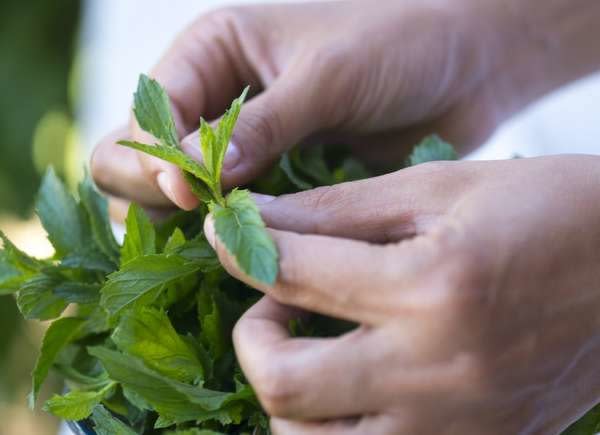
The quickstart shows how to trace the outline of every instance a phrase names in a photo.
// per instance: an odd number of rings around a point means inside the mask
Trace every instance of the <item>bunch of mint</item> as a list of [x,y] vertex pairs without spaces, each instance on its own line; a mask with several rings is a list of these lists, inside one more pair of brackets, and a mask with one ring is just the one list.
[[[3,248],[0,252],[0,294],[14,294],[24,318],[52,322],[45,333],[40,355],[34,370],[30,405],[34,407],[40,388],[52,368],[65,379],[65,395],[56,395],[46,402],[43,409],[65,420],[76,421],[98,434],[161,434],[200,435],[269,433],[267,418],[237,363],[230,336],[236,319],[262,295],[227,275],[201,231],[206,213],[213,213],[217,235],[244,272],[262,283],[275,283],[278,271],[278,254],[248,190],[235,189],[224,196],[220,183],[223,158],[247,91],[232,104],[215,129],[201,119],[200,142],[204,163],[194,161],[181,151],[167,95],[157,82],[142,75],[135,97],[135,114],[140,126],[156,138],[157,144],[121,143],[178,165],[193,190],[203,202],[196,211],[176,213],[165,221],[155,225],[138,205],[131,205],[126,222],[126,234],[121,247],[114,239],[108,216],[106,200],[98,193],[88,175],[79,186],[77,195],[71,195],[51,169],[45,175],[37,201],[37,213],[56,252],[51,258],[40,260],[26,255],[0,232]],[[266,175],[251,187],[264,193],[279,194],[368,177],[369,173],[345,149],[333,147],[313,147],[291,151]],[[418,146],[409,159],[409,164],[457,158],[451,146],[433,136]],[[291,324],[294,334],[328,335],[340,330],[339,321],[318,317],[310,324]]]

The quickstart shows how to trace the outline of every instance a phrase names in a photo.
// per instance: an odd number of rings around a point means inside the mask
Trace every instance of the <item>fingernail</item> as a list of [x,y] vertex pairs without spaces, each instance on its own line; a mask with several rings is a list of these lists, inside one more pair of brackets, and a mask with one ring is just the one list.
[[207,240],[211,246],[215,249],[215,239],[214,222],[211,216],[208,216],[205,221],[204,224],[204,233]]
[[234,168],[238,163],[241,157],[241,154],[238,147],[233,143],[229,143],[226,153],[224,157],[223,166],[226,169],[230,170]]
[[167,173],[165,172],[161,172],[156,176],[157,183],[162,191],[169,200],[176,204],[177,201],[171,181]]
[[254,193],[252,193],[252,196],[255,201],[258,205],[263,205],[268,203],[272,201],[277,197],[269,195]]

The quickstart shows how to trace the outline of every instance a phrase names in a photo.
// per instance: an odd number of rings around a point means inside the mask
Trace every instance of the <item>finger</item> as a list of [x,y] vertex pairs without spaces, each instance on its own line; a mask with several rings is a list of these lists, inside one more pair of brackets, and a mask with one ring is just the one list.
[[408,432],[408,425],[398,418],[394,419],[385,415],[375,415],[373,416],[366,416],[355,419],[320,422],[307,422],[275,418],[271,418],[270,424],[273,435],[363,435],[367,434],[378,435],[413,435],[419,432]]
[[374,347],[375,343],[369,340],[369,332],[363,329],[332,339],[291,338],[288,326],[290,321],[298,316],[298,310],[280,304],[269,297],[265,297],[241,317],[234,330],[234,342],[237,356],[245,375],[255,389],[262,404],[270,415],[307,419],[319,419],[353,415],[364,412],[373,412],[383,406],[386,398],[373,395],[367,382],[367,372],[378,368],[380,353]]
[[369,179],[320,188],[260,201],[261,213],[268,227],[307,234],[318,234],[363,240],[378,243],[396,242],[402,239],[423,233],[432,226],[452,207],[464,186],[469,186],[469,170],[455,163],[448,162],[409,168],[386,175]]
[[[212,217],[208,215],[204,226],[206,237],[216,250],[221,262],[230,274],[269,295],[279,302],[311,311],[372,325],[384,323],[397,317],[399,312],[411,311],[414,307],[414,296],[425,292],[429,295],[437,295],[439,290],[448,288],[445,280],[448,275],[446,269],[454,267],[454,263],[446,261],[453,258],[456,242],[454,234],[444,235],[434,233],[416,237],[396,244],[376,245],[365,242],[319,235],[303,235],[287,231],[269,230],[277,246],[279,257],[279,272],[276,283],[271,286],[258,282],[240,271],[235,260],[216,236]],[[420,297],[415,303],[421,303],[426,297]]]
[[[325,121],[318,102],[318,90],[320,85],[300,68],[291,67],[270,86],[254,98],[247,102],[241,110],[223,166],[223,186],[228,188],[249,183],[268,169],[283,153],[323,127]],[[199,144],[199,135],[197,131],[182,140],[182,147],[197,159],[202,159]]]

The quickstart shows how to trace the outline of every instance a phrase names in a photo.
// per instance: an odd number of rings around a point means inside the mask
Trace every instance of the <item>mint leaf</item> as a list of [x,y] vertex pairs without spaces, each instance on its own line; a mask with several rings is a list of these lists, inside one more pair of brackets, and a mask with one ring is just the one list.
[[240,97],[234,100],[231,106],[222,117],[215,131],[208,123],[201,119],[200,134],[200,141],[204,164],[212,176],[214,186],[218,185],[220,191],[220,182],[223,162],[226,151],[231,139],[235,125],[239,116],[241,109],[250,88],[246,87]]
[[174,164],[184,171],[188,172],[212,188],[214,188],[212,177],[205,167],[194,160],[182,151],[177,148],[161,146],[159,145],[149,145],[137,142],[123,140],[118,142],[118,144],[129,147]]
[[140,358],[149,367],[170,378],[184,382],[197,382],[203,378],[203,368],[193,348],[188,345],[177,333],[173,327],[167,315],[164,311],[148,307],[144,307],[124,314],[121,318],[119,325],[111,337],[119,349],[128,354]]
[[77,421],[85,419],[91,415],[95,407],[101,403],[104,398],[110,395],[114,392],[116,384],[111,382],[99,391],[72,391],[62,396],[55,395],[46,402],[43,409],[62,419],[73,421]]
[[54,289],[62,283],[62,280],[56,277],[52,277],[47,275],[39,275],[31,278],[22,284],[17,296],[17,305],[24,318],[28,319],[49,320],[59,317],[68,304],[64,299],[54,293]]
[[166,93],[159,83],[143,74],[139,78],[137,90],[134,95],[134,113],[139,125],[143,130],[148,132],[161,141],[165,146],[178,147],[179,141],[173,117],[171,111],[170,101]]
[[88,215],[92,232],[93,238],[102,253],[106,255],[113,263],[118,264],[119,260],[119,247],[114,237],[112,230],[108,213],[108,204],[106,199],[98,193],[91,178],[86,171],[85,179],[79,185],[79,194],[81,203]]
[[135,259],[142,256],[156,254],[156,235],[154,227],[151,221],[141,207],[134,203],[132,203],[129,208],[126,220],[126,233],[121,251],[121,264],[122,266]]
[[186,238],[182,231],[177,226],[167,241],[164,248],[164,253],[174,253],[186,243]]
[[412,166],[432,161],[437,161],[458,160],[458,155],[452,146],[443,140],[438,136],[434,135],[426,138],[419,144],[414,149],[412,153],[409,157],[407,162],[408,166]]
[[195,262],[191,262],[178,255],[148,255],[143,257],[139,257],[125,264],[119,271],[109,275],[107,283],[101,290],[101,305],[113,316],[124,308],[136,303],[143,305],[152,303],[163,289],[169,284],[201,270],[202,264]]
[[89,246],[91,240],[89,228],[83,211],[69,192],[64,184],[59,179],[51,167],[43,178],[36,204],[36,210],[43,226],[48,234],[48,238],[55,249],[58,256],[61,257]]
[[251,401],[254,397],[252,391],[248,390],[232,393],[215,391],[191,385],[167,378],[144,365],[140,359],[131,356],[127,356],[103,347],[91,347],[88,353],[98,358],[113,380],[118,382],[135,392],[151,405],[158,412],[160,416],[176,423],[191,421],[202,420],[203,415],[220,409],[237,401]]
[[2,240],[3,248],[0,252],[0,295],[16,293],[24,283],[48,265],[29,256],[15,246],[5,235],[1,230],[0,232],[0,240]]
[[60,318],[52,323],[46,332],[43,339],[41,351],[32,374],[32,391],[29,396],[29,405],[33,410],[40,389],[48,374],[49,370],[59,353],[76,335],[79,328],[83,323],[83,319],[73,318]]
[[137,433],[132,429],[119,420],[114,418],[103,406],[99,405],[94,408],[91,418],[94,424],[94,430],[97,435],[137,435]]
[[90,304],[98,303],[100,299],[100,284],[95,284],[73,281],[67,281],[56,285],[53,289],[53,293],[59,298],[67,303]]
[[278,254],[274,243],[268,233],[260,215],[258,208],[247,190],[234,190],[226,198],[226,203],[224,207],[218,204],[211,204],[211,212],[214,216],[216,233],[228,251],[235,259],[240,269],[246,274],[259,281],[270,285],[275,282],[278,272]]
[[299,189],[304,190],[312,189],[314,187],[312,184],[305,180],[298,174],[296,172],[292,165],[288,152],[282,155],[279,164],[280,167],[288,178],[291,183]]

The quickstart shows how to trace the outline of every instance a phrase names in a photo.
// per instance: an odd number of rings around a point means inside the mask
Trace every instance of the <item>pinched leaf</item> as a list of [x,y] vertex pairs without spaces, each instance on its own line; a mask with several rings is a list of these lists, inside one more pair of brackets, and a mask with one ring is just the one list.
[[84,180],[79,184],[79,194],[81,203],[87,213],[93,238],[100,251],[108,257],[113,263],[118,264],[119,258],[119,247],[114,237],[110,223],[107,200],[97,191],[90,176],[86,173]]
[[102,405],[98,405],[93,410],[92,416],[91,418],[94,424],[94,430],[97,435],[137,435],[137,433],[132,429],[119,420],[112,416]]
[[151,307],[143,307],[126,313],[122,316],[119,324],[112,336],[113,340],[119,349],[128,354],[140,358],[149,367],[170,378],[185,382],[197,382],[203,378],[203,368],[193,348],[177,334],[165,312]]
[[177,148],[157,145],[150,145],[132,141],[123,140],[118,142],[121,145],[129,147],[174,164],[183,170],[190,173],[208,185],[212,187],[212,178],[207,169]]
[[156,233],[153,224],[140,206],[132,202],[129,208],[126,220],[126,233],[121,251],[121,265],[125,265],[132,260],[142,256],[156,254]]
[[103,399],[113,393],[116,385],[115,383],[110,383],[98,391],[72,391],[62,396],[55,395],[46,402],[43,409],[60,418],[71,421],[77,421],[85,419],[91,415],[95,407],[101,403]]
[[214,218],[216,234],[223,243],[227,250],[236,261],[240,270],[256,280],[270,285],[275,282],[278,272],[278,254],[274,243],[267,231],[257,206],[247,190],[233,190],[226,198],[226,207],[216,204],[211,204],[211,212]]
[[179,147],[179,140],[171,110],[169,98],[164,90],[157,81],[143,74],[139,78],[137,90],[134,95],[134,112],[137,122],[143,130],[148,132],[161,141],[165,146],[175,147]]
[[442,140],[439,136],[434,135],[426,138],[419,144],[414,149],[411,155],[409,156],[407,165],[412,166],[432,161],[440,161],[455,160],[459,157],[452,145]]
[[49,320],[59,317],[68,304],[63,298],[54,293],[54,289],[64,282],[57,277],[53,277],[46,275],[38,275],[29,279],[21,285],[17,298],[17,304],[22,315],[27,319]]
[[29,405],[33,410],[40,389],[48,374],[50,368],[61,350],[77,335],[79,328],[84,323],[83,319],[66,317],[56,320],[50,325],[43,338],[41,351],[32,374],[32,391],[29,396]]
[[59,179],[53,170],[49,169],[43,179],[36,203],[36,210],[43,226],[48,234],[48,238],[60,257],[82,249],[89,245],[91,238],[90,230],[82,208],[77,203],[66,187]]
[[201,270],[202,266],[199,262],[191,262],[178,255],[148,255],[143,257],[139,257],[125,264],[119,271],[109,275],[107,283],[101,290],[101,305],[112,315],[116,315],[120,310],[133,304],[146,305],[153,302],[166,285]]

